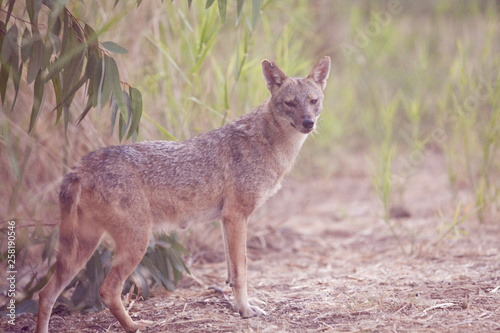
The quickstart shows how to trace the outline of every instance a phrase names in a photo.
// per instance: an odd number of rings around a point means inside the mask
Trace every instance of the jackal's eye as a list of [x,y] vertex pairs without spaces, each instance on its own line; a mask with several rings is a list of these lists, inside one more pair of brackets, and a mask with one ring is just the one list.
[[311,99],[309,102],[310,104],[315,105],[318,101],[318,99]]
[[289,107],[295,107],[296,105],[297,104],[293,101],[284,101],[284,104]]

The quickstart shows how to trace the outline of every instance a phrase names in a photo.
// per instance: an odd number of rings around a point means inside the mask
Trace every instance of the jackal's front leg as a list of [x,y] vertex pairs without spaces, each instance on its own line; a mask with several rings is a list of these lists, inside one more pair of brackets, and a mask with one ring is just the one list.
[[247,232],[247,223],[245,218],[228,217],[223,219],[223,226],[224,238],[226,242],[226,255],[228,259],[228,273],[229,283],[232,288],[237,308],[241,316],[244,318],[254,317],[260,315],[265,315],[265,312],[257,306],[251,306],[248,301],[247,284],[246,242]]

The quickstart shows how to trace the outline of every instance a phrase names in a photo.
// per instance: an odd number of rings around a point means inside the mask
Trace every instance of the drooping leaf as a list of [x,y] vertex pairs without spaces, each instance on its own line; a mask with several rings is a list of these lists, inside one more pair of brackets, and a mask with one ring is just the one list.
[[69,104],[67,103],[63,103],[63,120],[65,133],[67,133],[67,129],[69,124],[70,119]]
[[18,51],[17,43],[18,35],[18,30],[16,25],[14,23],[7,32],[4,39],[3,39],[1,52],[0,55],[0,60],[3,62],[7,62],[12,65],[15,59],[15,68],[17,68],[18,56],[17,57]]
[[236,26],[238,25],[241,15],[243,7],[245,0],[237,0],[237,11],[236,22]]
[[84,43],[85,39],[84,37],[84,33],[81,28],[78,22],[73,17],[71,27],[76,34],[77,38],[80,43]]
[[140,119],[142,115],[142,96],[139,90],[130,86],[129,90],[130,100],[131,98],[132,119],[131,124],[127,136],[127,140],[134,133],[139,133],[139,127]]
[[14,2],[15,4],[15,0],[9,0],[7,12],[7,16],[5,21],[5,25],[7,25],[7,23],[8,23],[12,13]]
[[121,46],[111,41],[101,43],[101,44],[105,49],[111,52],[119,54],[127,54],[128,52],[128,50]]
[[86,39],[86,43],[89,44],[93,44],[97,43],[98,39],[98,37],[94,29],[87,24],[85,24],[84,29],[87,38]]
[[39,71],[39,72],[35,79],[34,84],[34,96],[33,103],[30,120],[29,128],[29,132],[31,133],[35,125],[38,118],[41,107],[42,106],[44,90],[44,85],[42,82],[41,71]]
[[[89,111],[92,107],[97,105],[97,101],[99,93],[98,91],[99,85],[101,78],[101,62],[97,55],[93,52],[88,51],[90,52],[88,56],[87,63],[84,76],[83,76],[80,81],[83,85],[83,83],[88,82],[87,94],[88,98],[87,103],[85,107],[77,121],[79,123],[83,120]],[[79,89],[78,83],[74,88]]]
[[[1,53],[3,42],[5,35],[2,33],[0,33],[0,56],[1,58]],[[1,31],[6,31],[6,24],[2,21],[0,21],[0,27]]]
[[[73,88],[77,85],[81,85],[84,83],[79,80],[83,67],[85,53],[83,48],[81,47],[82,43],[78,39],[76,33],[73,29],[69,29],[68,36],[68,42],[66,52],[70,52],[64,56],[69,56],[70,60],[64,66],[62,70],[63,75],[62,78],[62,95],[65,106],[63,108],[70,106],[76,90]],[[68,49],[70,47],[73,49]]]
[[98,58],[95,53],[91,52],[89,52],[87,56],[87,63],[85,69],[85,73],[84,75],[89,78],[95,73],[95,70],[98,64]]
[[129,127],[132,116],[132,108],[129,94],[124,90],[123,92],[122,90],[122,95],[126,105],[127,117],[125,118],[123,117],[121,113],[120,112],[119,127],[119,140],[122,141],[122,140],[125,135],[127,131],[128,126]]
[[[60,106],[65,104],[70,100],[71,100],[75,93],[86,83],[90,80],[93,71],[95,67],[95,63],[92,63],[89,58],[89,60],[87,63],[86,70],[81,78],[73,85],[69,91],[64,94],[64,92],[60,93],[62,94],[62,99],[57,105],[55,109],[59,108]],[[80,122],[83,118],[82,118],[78,121]],[[91,67],[91,69],[87,68]]]
[[[105,72],[104,63],[104,59],[101,58],[99,54],[95,54],[96,56],[96,66],[89,85],[89,98],[91,98],[93,107],[97,107],[102,93],[101,91],[104,81]],[[98,112],[100,110],[98,107]]]
[[173,291],[175,288],[170,279],[163,274],[158,268],[156,264],[152,262],[152,261],[149,257],[152,255],[148,254],[142,258],[141,264],[145,266],[150,271],[151,275],[158,285],[161,285],[168,289],[168,290]]
[[101,64],[103,66],[97,66],[103,69],[101,77],[99,83],[98,97],[97,112],[99,112],[102,105],[105,105],[108,101],[111,95],[112,89],[112,78],[110,74],[110,70],[108,64],[107,55],[102,59]]
[[111,129],[110,136],[112,136],[114,131],[116,120],[116,119],[118,112],[118,107],[115,101],[114,97],[112,97],[111,104],[111,110],[112,108],[111,116],[111,126],[110,124]]
[[205,5],[205,9],[207,9],[211,7],[215,0],[207,0]]
[[118,70],[117,65],[114,59],[108,56],[105,56],[106,64],[106,76],[105,81],[108,81],[108,76],[113,96],[123,118],[126,123],[128,118],[126,105],[124,97],[122,91],[121,87],[121,83]]
[[[43,70],[52,68],[51,64],[52,56],[54,52],[58,53],[61,47],[59,38],[58,36],[56,41],[51,38],[46,38],[44,44],[43,54],[41,67],[42,69]],[[45,78],[45,82],[49,82],[47,81],[52,79],[46,77],[50,75],[50,71]],[[58,75],[60,70],[61,66],[57,72],[56,71],[54,75]],[[54,46],[54,43],[59,43],[59,44],[56,49],[56,46]]]
[[52,81],[55,94],[56,102],[56,108],[57,112],[56,117],[56,124],[58,123],[62,114],[63,108],[62,106],[63,102],[63,98],[61,86],[60,77],[61,76],[57,75],[50,81]]
[[23,63],[27,61],[30,56],[32,48],[33,42],[31,34],[28,28],[25,28],[21,41],[21,60]]
[[80,116],[77,121],[77,123],[80,123],[85,117],[92,107],[92,99],[89,97],[86,105]]
[[59,1],[52,3],[51,11],[49,16],[48,27],[48,31],[53,34],[59,36],[61,29],[61,13],[64,9],[64,5],[59,3]]
[[17,46],[18,30],[16,25],[12,25],[6,34],[2,41],[2,46],[0,54],[0,61],[1,65],[0,74],[0,96],[3,104],[5,100],[7,82],[10,75],[11,75],[14,82],[20,81],[20,74],[18,71],[19,65],[19,47]]
[[260,13],[261,5],[261,0],[252,0],[252,30],[255,29]]
[[188,0],[188,8],[190,9],[192,4],[192,0]]
[[18,70],[16,74],[12,76],[14,87],[14,98],[12,104],[11,110],[13,110],[14,106],[16,102],[19,90],[21,78],[23,67],[23,63],[21,62]]
[[225,20],[226,14],[227,0],[218,0],[218,4],[219,14],[222,22],[226,21]]
[[37,75],[40,70],[42,66],[44,47],[41,36],[39,32],[36,28],[33,28],[33,34],[31,52],[29,59],[27,75],[27,84],[31,84]]
[[38,21],[38,15],[41,8],[42,2],[42,0],[26,0],[26,6],[29,18],[32,25],[33,26],[37,25]]
[[4,103],[5,99],[7,84],[10,72],[10,68],[8,64],[5,62],[1,62],[0,71],[0,95],[2,103]]

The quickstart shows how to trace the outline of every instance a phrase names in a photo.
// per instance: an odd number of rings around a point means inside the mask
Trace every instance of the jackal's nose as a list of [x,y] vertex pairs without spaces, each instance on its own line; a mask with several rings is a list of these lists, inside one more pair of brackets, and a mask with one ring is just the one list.
[[311,119],[306,119],[302,121],[302,126],[306,129],[312,129],[314,126],[314,121]]

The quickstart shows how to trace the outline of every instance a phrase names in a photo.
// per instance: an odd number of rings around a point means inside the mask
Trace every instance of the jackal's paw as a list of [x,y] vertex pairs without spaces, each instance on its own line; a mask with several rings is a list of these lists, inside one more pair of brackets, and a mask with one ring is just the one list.
[[144,320],[139,320],[134,322],[135,328],[135,332],[140,332],[141,330],[143,331],[148,328],[149,328],[154,325],[155,322],[154,321]]
[[239,312],[242,318],[250,318],[262,315],[267,315],[265,311],[261,309],[257,306],[253,306],[248,304],[246,306],[239,310]]

